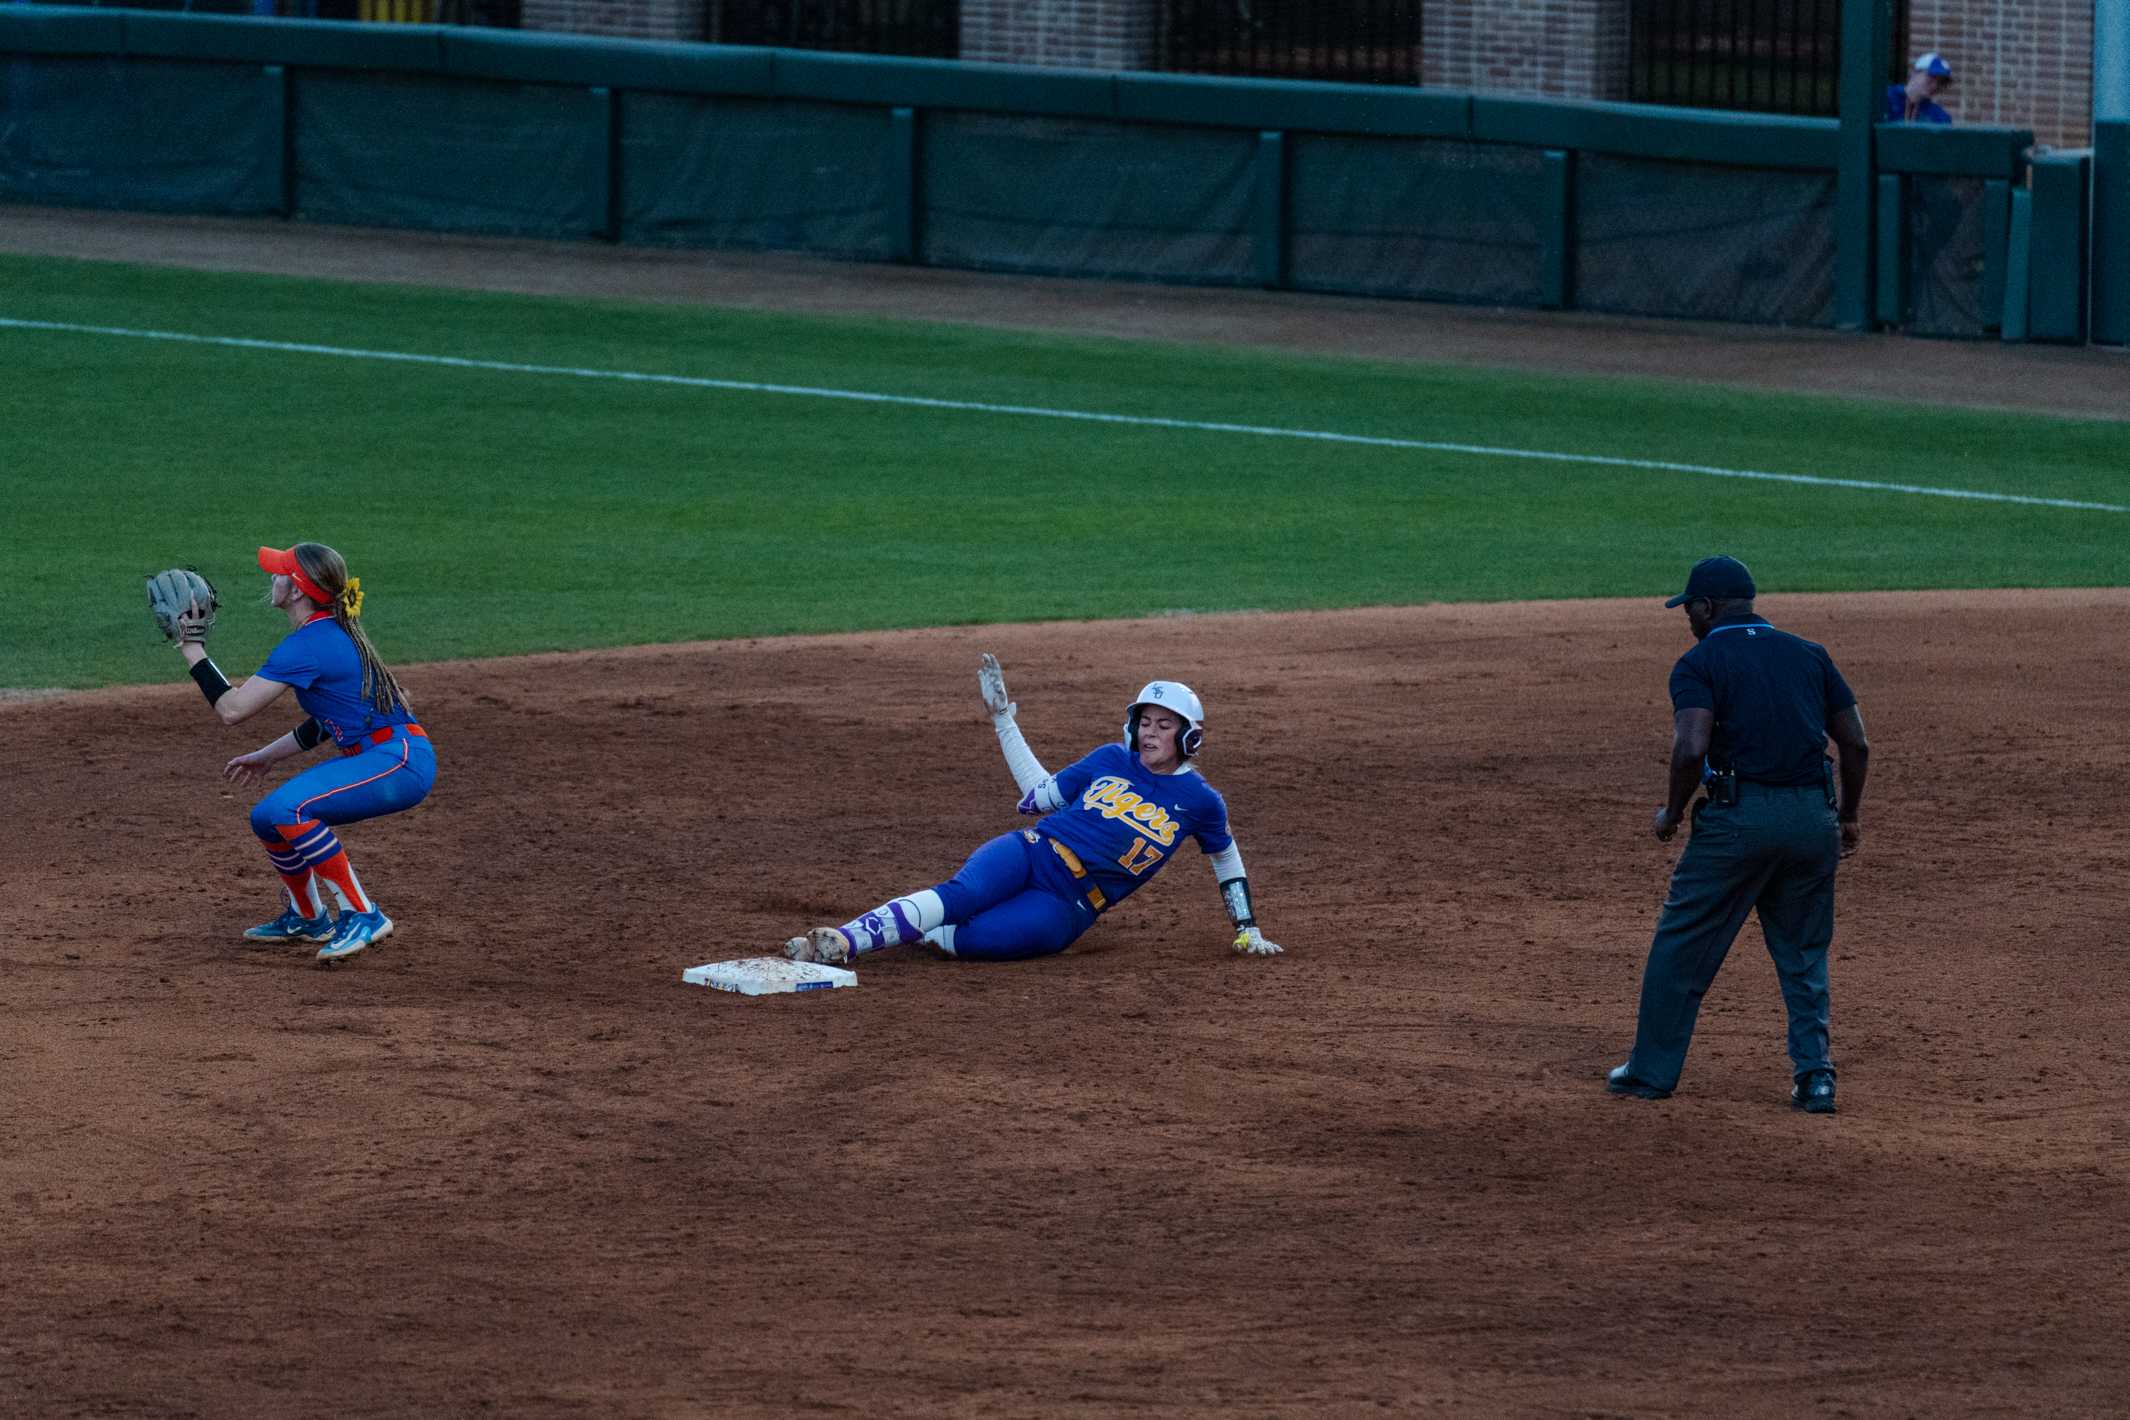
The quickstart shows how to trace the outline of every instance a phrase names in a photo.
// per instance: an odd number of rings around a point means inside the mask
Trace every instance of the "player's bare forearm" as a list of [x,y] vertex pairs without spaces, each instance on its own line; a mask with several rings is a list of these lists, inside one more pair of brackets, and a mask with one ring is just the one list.
[[1705,708],[1689,707],[1675,712],[1673,741],[1669,765],[1667,806],[1674,818],[1682,814],[1701,781],[1713,733],[1715,713]]
[[248,720],[273,703],[289,688],[286,684],[255,675],[239,686],[232,686],[202,648],[188,643],[184,647],[192,678],[217,716],[224,724],[233,726]]
[[1693,794],[1700,783],[1713,730],[1714,716],[1711,710],[1691,707],[1675,711],[1674,735],[1668,769],[1666,801],[1654,814],[1653,833],[1659,841],[1668,841],[1673,837]]
[[267,769],[274,764],[303,752],[306,747],[296,731],[291,731],[257,750],[232,758],[225,766],[224,777],[238,784],[254,784],[264,779]]
[[1870,749],[1859,707],[1852,705],[1836,716],[1828,728],[1836,746],[1841,792],[1838,816],[1844,821],[1855,822],[1858,818],[1868,772]]
[[304,746],[299,743],[295,731],[283,735],[255,752],[260,763],[275,763],[295,756],[304,752]]
[[1691,753],[1675,742],[1668,769],[1667,786],[1667,811],[1675,819],[1682,815],[1701,781],[1705,759],[1703,755]]

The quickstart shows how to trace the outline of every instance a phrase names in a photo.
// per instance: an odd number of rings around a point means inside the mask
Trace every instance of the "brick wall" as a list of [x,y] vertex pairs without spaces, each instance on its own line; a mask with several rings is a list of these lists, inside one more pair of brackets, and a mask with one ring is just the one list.
[[1628,80],[1628,0],[1432,0],[1423,11],[1423,84],[1433,87],[1562,97],[1624,99]]
[[522,0],[522,28],[644,39],[675,40],[699,40],[705,36],[706,0]]
[[[1955,68],[1956,83],[1941,100],[1959,122],[2029,127],[2048,146],[2085,146],[2090,140],[2094,0],[1910,0],[1912,49],[1940,51]],[[1628,0],[1420,0],[1423,5],[1423,82],[1431,87],[1577,98],[1623,99],[1628,77]],[[961,0],[961,54],[964,59],[1095,69],[1144,69],[1156,63],[1161,0]],[[523,27],[658,39],[694,39],[706,36],[705,15],[716,0],[523,0]]]
[[2084,147],[2090,143],[2094,0],[1911,0],[1910,43],[1916,53],[1936,49],[1954,69],[1955,83],[1937,99],[1961,123],[1999,124],[2033,129],[2038,142],[2057,147]]
[[1151,67],[1157,58],[1155,50],[1158,0],[961,0],[961,59],[1097,69],[1142,69]]

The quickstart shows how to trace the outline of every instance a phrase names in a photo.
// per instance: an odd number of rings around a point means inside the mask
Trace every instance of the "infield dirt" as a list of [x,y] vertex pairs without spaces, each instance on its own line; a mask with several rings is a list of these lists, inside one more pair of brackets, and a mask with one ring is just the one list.
[[[442,766],[426,805],[346,832],[353,858],[401,931],[338,970],[237,937],[272,910],[273,880],[219,767],[262,735],[212,729],[187,683],[0,703],[6,903],[0,965],[1,1412],[18,1415],[1211,1415],[2119,1415],[2130,1390],[2125,920],[2125,591],[1783,597],[1762,610],[1831,647],[1861,697],[1876,752],[1863,852],[1843,869],[1833,977],[1842,1113],[1792,1113],[1774,974],[1750,924],[1709,998],[1681,1093],[1661,1104],[1610,1099],[1601,1079],[1629,1042],[1641,959],[1674,853],[1648,836],[1669,733],[1664,676],[1686,630],[1652,601],[1468,606],[823,637],[405,668]],[[1015,815],[972,672],[981,649],[1001,654],[1031,741],[1053,769],[1113,733],[1131,689],[1156,674],[1192,681],[1209,704],[1208,777],[1227,794],[1276,960],[1232,958],[1210,876],[1191,853],[1059,959],[986,967],[897,952],[862,965],[860,990],[748,1001],[681,985],[683,967],[749,953],[943,876]]]
[[[1864,851],[1843,870],[1833,979],[1843,1112],[1828,1120],[1789,1111],[1779,994],[1751,924],[1712,992],[1681,1094],[1657,1105],[1607,1098],[1600,1081],[1629,1041],[1640,964],[1674,852],[1647,836],[1669,734],[1663,675],[1685,640],[1681,617],[1641,602],[1478,606],[845,636],[405,668],[443,769],[422,809],[348,830],[351,853],[401,931],[339,970],[237,940],[271,908],[273,882],[219,766],[261,736],[213,729],[188,684],[0,701],[0,1195],[0,1413],[15,1415],[1353,1415],[2116,1415],[2129,1399],[2130,1049],[2120,1044],[2130,898],[2123,591],[1782,597],[1763,609],[1831,647],[1860,693],[1877,752]],[[222,269],[935,319],[1733,383],[2122,417],[2121,354],[1040,280],[753,258],[0,207],[0,248]],[[972,674],[980,649],[1003,656],[1033,744],[1054,768],[1111,733],[1131,688],[1158,674],[1192,680],[1210,705],[1208,775],[1229,797],[1265,924],[1288,956],[1235,960],[1205,869],[1182,861],[1059,959],[985,968],[899,952],[863,966],[859,991],[745,1002],[680,984],[686,965],[751,952],[941,876],[1015,817]]]

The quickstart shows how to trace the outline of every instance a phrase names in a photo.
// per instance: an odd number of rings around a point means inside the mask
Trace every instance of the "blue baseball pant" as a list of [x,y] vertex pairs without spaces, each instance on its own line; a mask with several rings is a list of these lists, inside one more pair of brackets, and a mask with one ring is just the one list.
[[282,783],[254,806],[249,819],[256,835],[271,848],[281,849],[286,841],[282,829],[315,822],[338,826],[401,811],[419,803],[432,789],[436,772],[435,752],[427,738],[396,735],[384,743],[313,766]]
[[1094,923],[1096,915],[1047,841],[1027,831],[1014,831],[991,840],[975,851],[954,877],[935,886],[953,931],[954,956],[974,960],[1007,961],[1041,957],[1061,952]]

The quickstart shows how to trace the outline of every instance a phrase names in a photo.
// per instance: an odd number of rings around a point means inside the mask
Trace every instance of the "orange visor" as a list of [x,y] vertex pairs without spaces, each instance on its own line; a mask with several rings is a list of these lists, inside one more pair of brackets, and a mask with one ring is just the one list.
[[335,600],[321,589],[302,569],[292,549],[275,549],[261,546],[258,551],[258,562],[262,569],[270,573],[289,576],[301,592],[320,608],[331,608]]

